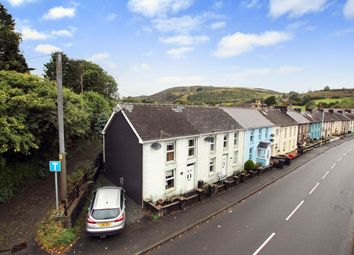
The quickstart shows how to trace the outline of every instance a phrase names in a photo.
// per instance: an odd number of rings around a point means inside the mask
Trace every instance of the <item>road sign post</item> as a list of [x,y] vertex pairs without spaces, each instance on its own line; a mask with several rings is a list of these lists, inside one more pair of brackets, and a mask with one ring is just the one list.
[[58,186],[57,173],[61,171],[61,161],[49,161],[49,168],[50,172],[54,172],[55,174],[55,185],[56,203],[56,212],[59,213],[59,205],[58,190]]

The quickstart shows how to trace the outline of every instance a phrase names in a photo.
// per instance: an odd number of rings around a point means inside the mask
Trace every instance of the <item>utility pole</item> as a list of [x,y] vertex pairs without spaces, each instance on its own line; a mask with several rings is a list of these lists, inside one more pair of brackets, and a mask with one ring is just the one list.
[[66,157],[64,137],[64,120],[63,103],[63,99],[62,76],[62,56],[60,52],[57,53],[56,70],[56,76],[58,92],[57,96],[58,110],[58,119],[59,141],[59,160],[61,161],[60,184],[60,197],[62,202],[66,201],[67,197],[67,188],[66,165]]

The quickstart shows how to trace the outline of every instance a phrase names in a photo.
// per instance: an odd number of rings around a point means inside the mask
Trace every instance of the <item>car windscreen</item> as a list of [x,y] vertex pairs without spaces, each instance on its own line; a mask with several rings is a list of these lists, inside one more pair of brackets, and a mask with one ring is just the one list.
[[112,219],[118,217],[120,210],[117,208],[113,209],[97,209],[93,210],[92,215],[93,218],[99,220]]

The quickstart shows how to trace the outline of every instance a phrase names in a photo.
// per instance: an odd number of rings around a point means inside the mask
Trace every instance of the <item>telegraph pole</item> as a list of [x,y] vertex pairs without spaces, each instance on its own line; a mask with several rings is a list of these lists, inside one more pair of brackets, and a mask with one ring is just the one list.
[[66,157],[64,137],[64,120],[63,103],[63,99],[62,76],[62,56],[60,52],[57,53],[56,70],[56,77],[58,92],[57,96],[58,110],[58,119],[59,141],[59,160],[61,161],[60,184],[60,197],[62,202],[64,202],[67,198],[67,188],[66,165]]

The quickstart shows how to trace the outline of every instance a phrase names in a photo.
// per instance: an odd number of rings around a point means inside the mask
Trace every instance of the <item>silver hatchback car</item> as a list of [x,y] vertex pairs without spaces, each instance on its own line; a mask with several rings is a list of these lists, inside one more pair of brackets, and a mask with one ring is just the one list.
[[124,195],[125,191],[121,187],[111,186],[107,186],[105,187],[99,188],[94,192],[88,211],[86,226],[86,232],[90,235],[103,236],[117,233],[121,231],[124,227],[125,223],[125,197]]

